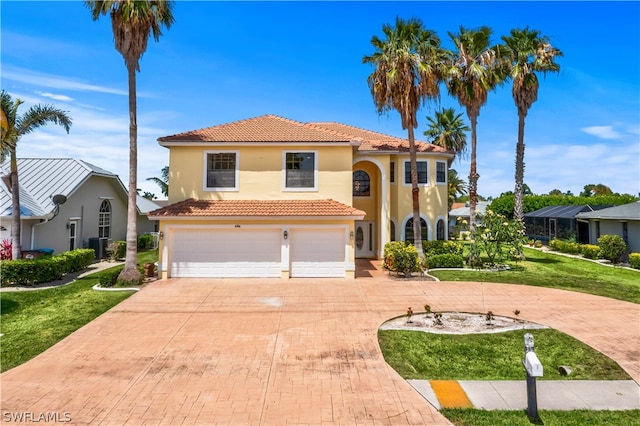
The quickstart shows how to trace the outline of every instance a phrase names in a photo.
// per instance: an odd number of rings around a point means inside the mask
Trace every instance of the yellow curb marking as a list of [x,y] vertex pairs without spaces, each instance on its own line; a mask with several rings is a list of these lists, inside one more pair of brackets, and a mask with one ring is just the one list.
[[473,405],[460,385],[457,381],[445,380],[431,380],[430,383],[433,390],[442,408],[473,408]]

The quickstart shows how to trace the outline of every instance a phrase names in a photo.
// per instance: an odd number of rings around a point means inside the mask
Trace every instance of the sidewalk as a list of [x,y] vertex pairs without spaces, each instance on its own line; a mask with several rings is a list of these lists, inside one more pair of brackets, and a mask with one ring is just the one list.
[[[640,409],[640,386],[632,380],[595,381],[591,380],[536,380],[538,408],[544,410],[625,410]],[[459,381],[407,380],[428,402],[438,409],[445,408],[473,408],[491,410],[518,410],[527,408],[526,379],[519,381]]]

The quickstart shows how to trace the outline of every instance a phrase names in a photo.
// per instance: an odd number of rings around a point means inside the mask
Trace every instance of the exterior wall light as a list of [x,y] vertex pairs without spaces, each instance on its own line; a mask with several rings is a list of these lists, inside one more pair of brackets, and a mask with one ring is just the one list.
[[354,239],[354,232],[352,231],[351,230],[349,236],[351,241],[352,240]]
[[288,232],[286,229],[283,234],[283,237],[286,241],[288,238]]
[[163,240],[164,239],[164,235],[163,231],[160,231],[158,234],[158,236],[159,240]]

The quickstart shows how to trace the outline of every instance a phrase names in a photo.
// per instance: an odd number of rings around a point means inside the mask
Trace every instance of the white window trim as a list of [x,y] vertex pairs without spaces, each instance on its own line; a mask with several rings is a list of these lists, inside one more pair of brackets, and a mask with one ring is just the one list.
[[[437,159],[436,163],[435,172],[435,179],[436,185],[442,186],[445,185],[445,187],[448,183],[448,175],[447,162],[443,161],[438,161]],[[438,164],[444,164],[445,168],[445,181],[443,182],[439,182],[437,178],[438,168]]]
[[[318,150],[309,150],[301,149],[299,150],[286,150],[282,151],[282,192],[318,192]],[[286,157],[288,153],[314,153],[314,186],[306,188],[288,188],[286,185]]]
[[[410,160],[402,160],[402,175],[401,177],[402,181],[402,185],[406,187],[412,187],[411,182],[407,183],[406,184],[405,177],[407,170],[410,170]],[[423,183],[418,183],[419,188],[420,187],[424,187],[429,185],[429,168],[430,168],[428,160],[417,160],[417,163],[423,162],[427,164],[427,182]]]
[[[204,150],[203,169],[203,191],[210,192],[235,192],[239,191],[239,170],[240,158],[239,151],[235,150]],[[235,187],[207,187],[207,174],[208,173],[207,164],[208,155],[211,154],[224,154],[231,153],[235,154],[236,159],[235,164]]]

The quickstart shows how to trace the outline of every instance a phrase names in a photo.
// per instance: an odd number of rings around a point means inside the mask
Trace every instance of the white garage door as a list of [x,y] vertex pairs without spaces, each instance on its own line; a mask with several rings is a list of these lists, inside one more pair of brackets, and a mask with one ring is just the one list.
[[169,248],[170,276],[175,277],[281,277],[281,262],[280,229],[182,229],[175,229],[170,231]]
[[345,277],[345,233],[344,229],[319,228],[315,229],[290,229],[290,245],[291,277]]

